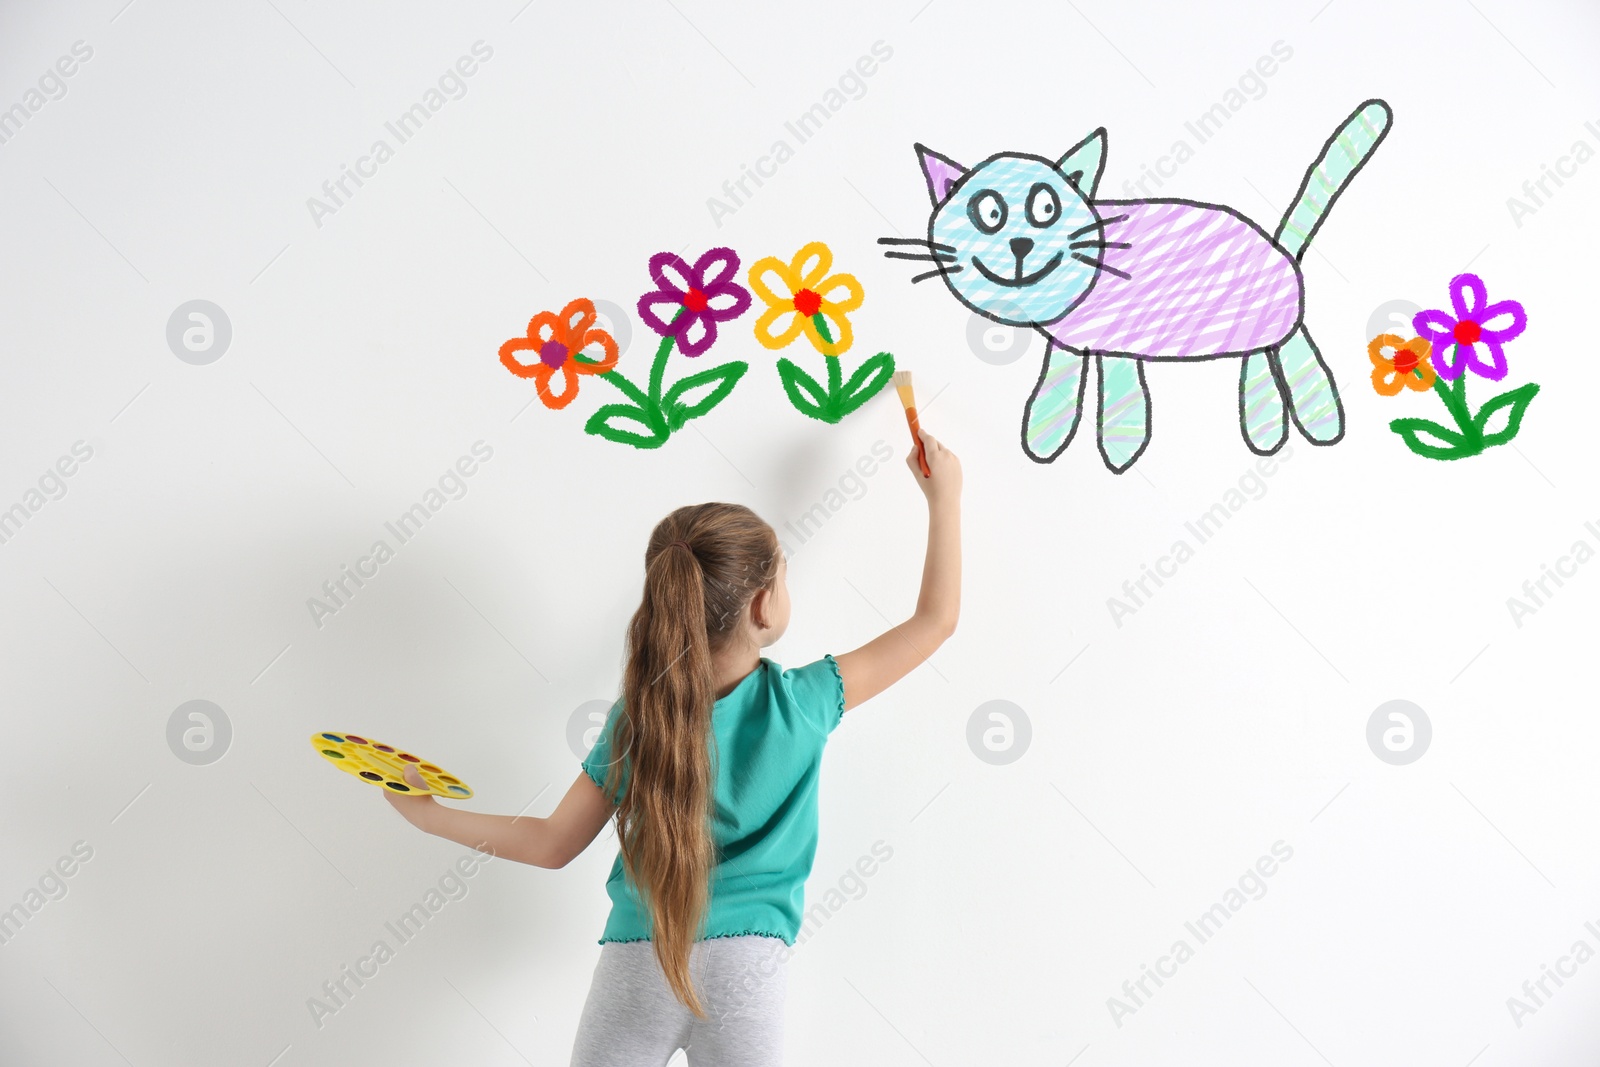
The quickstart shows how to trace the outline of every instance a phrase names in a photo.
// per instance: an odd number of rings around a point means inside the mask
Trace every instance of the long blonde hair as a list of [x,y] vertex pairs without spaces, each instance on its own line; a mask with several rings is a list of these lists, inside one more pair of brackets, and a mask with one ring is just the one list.
[[650,912],[653,949],[674,995],[698,1017],[706,1017],[689,974],[690,951],[703,928],[709,901],[710,872],[717,861],[711,823],[715,774],[711,714],[717,690],[712,654],[734,637],[746,606],[760,590],[773,586],[781,552],[775,531],[745,506],[723,503],[707,503],[677,509],[655,526],[646,548],[643,600],[630,622],[621,712],[615,727],[607,790],[614,795],[624,765],[630,778],[615,815],[624,868]]

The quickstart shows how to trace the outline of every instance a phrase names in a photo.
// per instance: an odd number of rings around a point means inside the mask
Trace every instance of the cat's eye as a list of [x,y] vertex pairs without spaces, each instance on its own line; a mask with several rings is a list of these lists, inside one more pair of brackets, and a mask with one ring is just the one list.
[[1059,218],[1061,207],[1060,200],[1054,189],[1048,183],[1040,182],[1032,186],[1026,204],[1026,212],[1030,222],[1036,227],[1045,228],[1053,224]]
[[983,190],[972,197],[969,202],[968,215],[974,226],[987,235],[996,233],[1004,226],[1008,213],[1006,202],[998,193],[992,190]]

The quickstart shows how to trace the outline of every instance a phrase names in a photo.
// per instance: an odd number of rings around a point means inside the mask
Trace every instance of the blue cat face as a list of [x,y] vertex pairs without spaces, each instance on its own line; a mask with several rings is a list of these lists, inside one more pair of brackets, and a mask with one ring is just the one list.
[[1077,190],[1052,163],[1036,156],[1000,155],[969,171],[935,212],[930,225],[930,240],[943,251],[954,248],[955,263],[963,269],[946,274],[945,281],[957,298],[978,313],[1011,325],[1044,324],[1060,319],[1085,295],[1094,279],[1096,268],[1073,256],[1089,249],[1073,249],[1072,244],[1094,239],[1095,213]]
[[1023,326],[1052,323],[1065,315],[1085,297],[1096,280],[1100,219],[1090,204],[1102,170],[1105,142],[1104,130],[1096,131],[1055,162],[1036,156],[1003,152],[970,169],[919,145],[919,155],[935,208],[929,224],[928,250],[940,265],[945,283],[962,303],[980,314],[1008,325]]

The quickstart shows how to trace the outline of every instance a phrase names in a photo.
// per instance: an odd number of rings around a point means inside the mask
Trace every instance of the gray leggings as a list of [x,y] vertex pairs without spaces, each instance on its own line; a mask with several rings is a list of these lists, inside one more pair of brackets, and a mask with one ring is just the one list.
[[690,1067],[778,1067],[782,1059],[782,1019],[786,981],[785,964],[790,951],[780,939],[763,936],[739,936],[698,941],[691,950],[690,966],[695,988],[707,1017],[701,1020],[673,996],[648,941],[604,943],[580,1022],[570,1067],[664,1067],[679,1048],[686,1050]]

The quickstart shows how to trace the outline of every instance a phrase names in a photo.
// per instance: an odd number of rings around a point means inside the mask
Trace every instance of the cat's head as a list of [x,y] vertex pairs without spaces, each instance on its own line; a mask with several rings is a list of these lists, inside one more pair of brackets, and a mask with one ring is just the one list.
[[1018,327],[1056,322],[1080,302],[1095,283],[1103,238],[1102,222],[1091,203],[1104,166],[1106,135],[1100,128],[1055,161],[1032,155],[1002,152],[969,169],[920,144],[916,146],[933,205],[927,240],[914,242],[926,249],[951,292],[967,307],[994,320]]

